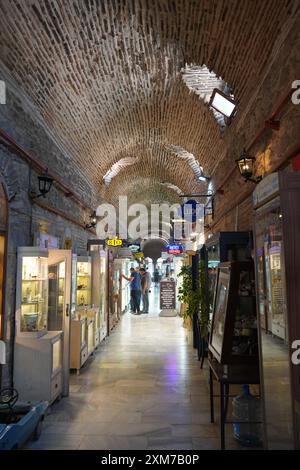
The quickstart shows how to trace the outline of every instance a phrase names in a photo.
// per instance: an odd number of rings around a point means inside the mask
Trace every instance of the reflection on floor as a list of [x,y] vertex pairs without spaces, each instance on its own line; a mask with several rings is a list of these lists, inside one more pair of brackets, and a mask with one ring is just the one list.
[[[149,314],[137,316],[127,313],[108,339],[101,344],[94,356],[83,369],[80,376],[71,375],[71,396],[55,404],[46,420],[40,441],[28,443],[28,449],[106,449],[110,450],[123,449],[171,449],[176,450],[191,449],[218,449],[220,444],[218,425],[210,424],[207,371],[201,371],[194,350],[187,344],[185,331],[180,318],[162,318],[158,317],[157,296],[153,297]],[[233,442],[229,442],[228,448],[238,446]]]

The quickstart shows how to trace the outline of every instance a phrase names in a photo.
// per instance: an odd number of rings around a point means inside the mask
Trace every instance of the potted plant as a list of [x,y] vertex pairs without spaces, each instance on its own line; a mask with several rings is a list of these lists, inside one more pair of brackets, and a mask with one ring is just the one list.
[[209,327],[209,309],[208,300],[206,295],[205,278],[205,265],[202,259],[199,263],[197,279],[196,280],[196,288],[193,288],[192,269],[190,265],[183,266],[179,274],[182,278],[182,283],[178,290],[178,299],[185,307],[183,310],[184,326],[192,333],[193,318],[196,318],[198,331],[199,331],[203,342],[207,342]]

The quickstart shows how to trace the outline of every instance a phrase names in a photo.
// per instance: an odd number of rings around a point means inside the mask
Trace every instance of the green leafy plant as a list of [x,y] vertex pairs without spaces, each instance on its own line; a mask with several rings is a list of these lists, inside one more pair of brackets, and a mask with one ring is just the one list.
[[180,271],[179,276],[183,278],[181,287],[178,290],[178,300],[187,306],[184,314],[184,318],[193,317],[193,315],[198,313],[199,309],[200,297],[198,289],[193,291],[192,284],[192,273],[191,266],[183,266]]
[[192,275],[192,270],[191,266],[183,266],[179,274],[182,278],[182,284],[178,291],[178,300],[187,307],[184,313],[184,318],[193,318],[194,314],[196,314],[199,322],[201,334],[203,338],[207,339],[209,326],[209,305],[207,304],[205,282],[205,266],[204,261],[200,261],[199,266],[199,270],[195,290],[193,290]]
[[209,309],[210,299],[206,295],[206,282],[205,263],[202,259],[199,264],[199,271],[198,288],[200,293],[199,312],[198,319],[200,326],[201,335],[204,339],[208,340],[209,326]]

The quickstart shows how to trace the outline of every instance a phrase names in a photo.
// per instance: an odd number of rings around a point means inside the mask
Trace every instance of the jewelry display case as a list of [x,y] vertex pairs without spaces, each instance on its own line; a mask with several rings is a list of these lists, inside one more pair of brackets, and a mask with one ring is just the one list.
[[76,298],[76,304],[77,308],[91,307],[92,302],[91,299],[92,294],[91,287],[92,287],[91,280],[91,257],[81,257],[81,256],[77,258],[77,275]]
[[211,329],[209,341],[209,348],[214,357],[222,364],[258,364],[258,346],[257,323],[255,291],[254,266],[253,261],[233,261],[235,262],[220,263],[218,269]]
[[[49,402],[62,394],[67,397],[69,389],[69,362],[70,340],[69,334],[70,324],[70,317],[69,313],[71,300],[71,252],[67,250],[47,249],[36,247],[19,247],[18,254],[16,300],[16,326],[14,372],[14,379],[15,383],[21,384],[25,376],[30,378],[31,382],[35,383],[36,389],[34,393],[25,379],[24,385],[20,385],[24,399],[31,400],[34,395],[41,400],[46,395]],[[39,378],[34,377],[33,363],[38,371],[43,370],[43,375],[40,379],[40,388],[38,384]],[[50,386],[50,391],[45,391]],[[57,382],[53,386],[53,380]]]
[[106,285],[107,281],[106,276],[106,252],[101,245],[95,245],[90,252],[90,254],[92,261],[92,304],[95,311],[95,347],[104,339],[107,333],[107,323],[106,319],[107,313]]
[[220,263],[228,261],[241,261],[250,259],[252,246],[252,232],[218,232],[207,239],[205,244],[206,250],[206,275],[208,286],[208,300],[210,307],[210,319],[212,316],[213,302],[217,277],[217,271]]
[[38,337],[44,335],[47,330],[48,302],[48,251],[42,249],[31,247],[23,247],[18,249],[17,291],[16,306],[17,336],[25,335],[25,337]]

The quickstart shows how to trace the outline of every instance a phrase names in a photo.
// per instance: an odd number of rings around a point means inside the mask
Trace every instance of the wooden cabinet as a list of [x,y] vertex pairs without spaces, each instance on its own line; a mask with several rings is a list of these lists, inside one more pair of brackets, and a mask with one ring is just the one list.
[[77,320],[75,319],[71,321],[71,343],[70,366],[71,369],[76,369],[79,374],[80,369],[86,361],[88,357],[87,340],[87,318],[82,318]]
[[14,377],[14,384],[19,393],[20,400],[25,401],[37,401],[44,400],[50,403],[62,395],[62,353],[63,343],[62,332],[58,332],[52,331],[39,338],[27,338],[23,336],[16,337],[15,352]]

